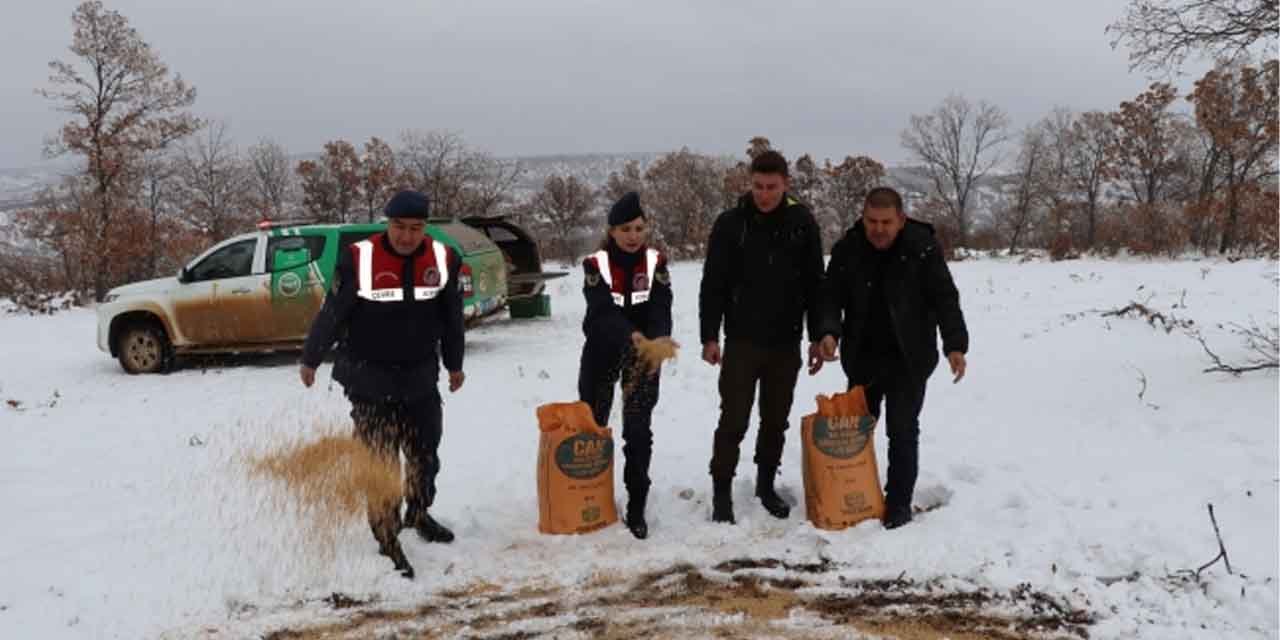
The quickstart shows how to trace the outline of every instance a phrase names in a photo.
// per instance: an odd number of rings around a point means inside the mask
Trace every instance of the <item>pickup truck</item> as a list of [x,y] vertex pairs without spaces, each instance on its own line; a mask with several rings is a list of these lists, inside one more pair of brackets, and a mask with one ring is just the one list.
[[[385,223],[359,224],[299,224],[263,222],[255,231],[222,240],[188,262],[175,277],[137,282],[112,289],[98,308],[98,348],[116,358],[127,373],[153,373],[165,371],[178,355],[299,350],[329,287],[338,256],[349,244],[385,230]],[[448,219],[430,220],[425,233],[457,251],[464,262],[458,279],[464,296],[464,313],[469,325],[504,309],[514,302],[528,309],[530,300],[538,302],[533,308],[550,312],[543,289],[545,280],[565,274],[543,272],[536,243],[522,228],[501,218],[472,218],[465,222]]]

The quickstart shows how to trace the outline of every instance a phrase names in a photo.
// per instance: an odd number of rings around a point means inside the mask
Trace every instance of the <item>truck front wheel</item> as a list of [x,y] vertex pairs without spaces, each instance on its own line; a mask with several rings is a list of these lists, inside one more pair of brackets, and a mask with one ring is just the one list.
[[166,369],[171,358],[171,345],[163,330],[151,323],[135,323],[125,328],[119,335],[117,345],[118,358],[124,370],[130,374],[151,373],[159,373]]

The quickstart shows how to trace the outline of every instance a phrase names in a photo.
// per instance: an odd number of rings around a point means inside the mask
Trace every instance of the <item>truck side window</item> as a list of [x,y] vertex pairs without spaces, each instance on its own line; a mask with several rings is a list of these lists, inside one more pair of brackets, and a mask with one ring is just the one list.
[[[266,271],[271,272],[295,268],[314,261],[320,258],[324,250],[327,236],[319,235],[309,236],[292,236],[272,237],[268,239],[266,258]],[[276,260],[279,254],[296,252],[305,249],[309,255],[305,262],[295,262],[285,265],[277,265]]]
[[491,239],[498,243],[519,241],[519,238],[509,230],[498,226],[491,226],[486,228],[486,231]]
[[257,238],[237,242],[222,248],[205,258],[190,271],[192,281],[197,282],[218,279],[246,276],[251,275],[254,252],[256,246]]
[[355,232],[342,232],[339,236],[339,244],[340,250],[344,250],[352,243],[366,239],[375,234],[377,232],[360,231]]

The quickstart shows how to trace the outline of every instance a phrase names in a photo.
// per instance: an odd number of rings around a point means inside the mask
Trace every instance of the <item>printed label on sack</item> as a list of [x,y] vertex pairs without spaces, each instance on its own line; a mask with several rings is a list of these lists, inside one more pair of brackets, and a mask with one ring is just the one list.
[[609,467],[612,461],[613,439],[589,434],[579,434],[566,439],[556,449],[555,462],[561,472],[573,479],[588,479],[599,475]]
[[850,459],[862,452],[869,440],[877,418],[870,416],[828,417],[818,416],[814,422],[813,435],[814,444],[820,451],[828,456],[839,459]]
[[861,492],[847,494],[843,495],[844,511],[848,513],[858,514],[870,510],[871,506],[868,503],[866,495]]

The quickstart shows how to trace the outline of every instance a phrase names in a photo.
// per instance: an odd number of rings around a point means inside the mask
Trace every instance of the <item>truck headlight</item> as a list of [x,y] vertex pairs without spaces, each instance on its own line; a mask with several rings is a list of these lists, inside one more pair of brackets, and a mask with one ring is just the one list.
[[105,295],[103,302],[104,304],[113,302],[119,299],[119,294],[109,293]]

